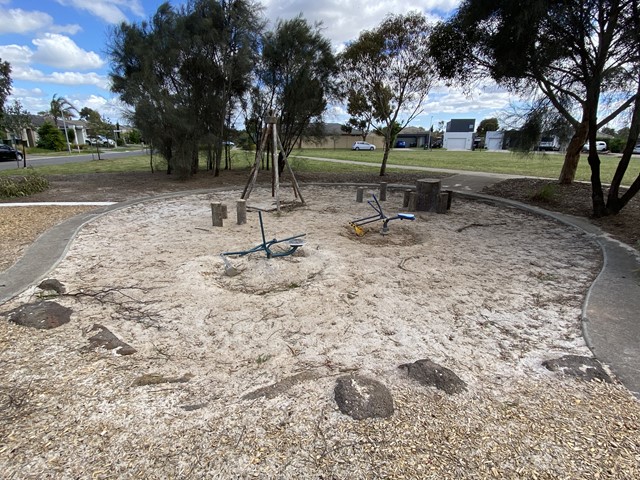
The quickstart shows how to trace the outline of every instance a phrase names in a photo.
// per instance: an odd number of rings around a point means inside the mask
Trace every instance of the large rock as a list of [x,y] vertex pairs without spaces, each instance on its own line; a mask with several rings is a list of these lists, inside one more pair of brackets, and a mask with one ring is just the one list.
[[48,292],[54,292],[59,295],[65,293],[66,289],[62,283],[56,279],[44,279],[37,287]]
[[72,310],[57,303],[52,301],[42,301],[35,303],[22,305],[13,310],[8,313],[8,320],[12,322],[24,326],[39,329],[51,329],[56,328],[69,322]]
[[427,386],[432,386],[444,391],[449,395],[464,392],[467,388],[466,383],[462,380],[451,370],[435,363],[427,359],[422,359],[413,363],[400,365],[399,368],[406,369],[409,377],[417,381],[421,384]]
[[98,332],[88,339],[90,344],[89,349],[104,348],[108,350],[111,350],[118,355],[130,355],[136,352],[137,350],[121,340],[109,330],[105,327],[99,324],[94,324],[89,332],[97,331]]
[[606,372],[600,363],[595,358],[573,355],[567,355],[560,358],[545,361],[541,364],[551,371],[556,372],[560,371],[561,373],[587,381],[598,380],[608,383],[612,383],[612,379]]
[[336,384],[334,391],[335,399],[341,412],[357,420],[369,418],[386,418],[391,416],[394,412],[394,406],[393,399],[389,390],[381,383],[375,380],[356,375],[351,375],[338,378]]

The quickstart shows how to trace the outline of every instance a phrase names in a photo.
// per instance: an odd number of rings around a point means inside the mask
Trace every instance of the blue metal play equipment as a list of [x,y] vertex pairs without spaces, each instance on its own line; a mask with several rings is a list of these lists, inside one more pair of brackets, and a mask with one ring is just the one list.
[[374,193],[372,200],[368,200],[368,204],[375,210],[376,214],[374,215],[355,220],[349,223],[354,229],[357,236],[363,236],[366,232],[362,226],[368,224],[379,221],[383,221],[383,227],[381,231],[383,235],[389,233],[388,223],[393,220],[399,219],[400,220],[407,220],[414,221],[416,216],[412,214],[400,213],[393,217],[387,217],[384,213],[375,194]]
[[[224,260],[225,256],[229,256],[233,255],[242,256],[261,251],[264,251],[268,259],[275,257],[281,257],[293,254],[296,250],[304,245],[304,242],[300,239],[307,234],[301,234],[280,240],[274,239],[267,241],[266,240],[262,215],[262,211],[258,211],[261,233],[262,239],[262,243],[253,248],[244,251],[226,252],[221,254]],[[286,244],[286,250],[273,251],[272,247],[280,244]]]

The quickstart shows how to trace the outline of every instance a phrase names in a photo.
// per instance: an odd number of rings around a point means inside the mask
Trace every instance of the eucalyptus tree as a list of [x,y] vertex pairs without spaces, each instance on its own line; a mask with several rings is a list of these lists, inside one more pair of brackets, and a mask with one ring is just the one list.
[[363,95],[371,105],[375,128],[384,134],[384,142],[385,146],[380,171],[381,176],[385,174],[388,157],[398,131],[406,126],[418,115],[422,112],[424,102],[431,88],[435,76],[429,49],[429,41],[430,28],[425,17],[418,13],[409,13],[405,15],[390,15],[375,29],[362,32],[356,41],[347,46],[340,59],[343,88]]
[[[166,159],[169,173],[175,169],[180,176],[186,177],[198,171],[199,144],[203,139],[217,147],[218,159],[223,136],[224,121],[235,97],[239,97],[247,87],[257,44],[257,37],[262,27],[259,5],[246,0],[221,1],[209,0],[194,0],[177,9],[164,2],[151,19],[138,25],[123,23],[114,30],[109,48],[112,65],[112,90],[120,94],[123,101],[134,108],[133,123]],[[219,159],[215,167],[218,175]]]
[[0,118],[1,118],[4,106],[7,98],[11,92],[12,79],[11,78],[11,67],[9,63],[0,59]]
[[535,95],[540,91],[574,129],[559,179],[560,183],[571,183],[574,179],[583,143],[588,139],[591,145],[589,159],[592,175],[592,194],[594,215],[607,214],[600,177],[600,159],[594,147],[597,131],[633,105],[636,99],[637,70],[640,59],[638,44],[638,0],[541,0],[527,1],[501,0],[464,0],[454,16],[435,27],[432,42],[432,51],[441,76],[467,84],[475,79],[489,77],[521,95]]
[[312,25],[300,15],[292,19],[279,21],[274,30],[265,33],[262,39],[261,57],[256,72],[256,81],[252,89],[248,103],[250,109],[246,121],[247,129],[258,144],[264,118],[270,114],[280,118],[279,135],[285,154],[289,155],[299,139],[322,135],[322,121],[328,102],[336,93],[335,77],[337,68],[330,41],[322,35],[319,24]]

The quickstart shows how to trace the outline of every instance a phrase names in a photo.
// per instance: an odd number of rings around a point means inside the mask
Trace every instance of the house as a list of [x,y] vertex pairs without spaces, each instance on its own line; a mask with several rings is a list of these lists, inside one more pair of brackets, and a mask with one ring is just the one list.
[[503,150],[504,132],[500,131],[487,131],[485,138],[485,148],[488,150]]
[[447,122],[444,137],[443,147],[450,150],[472,150],[473,148],[475,124],[475,119],[453,119]]
[[[87,126],[87,122],[80,120],[65,120],[63,123],[62,119],[57,119],[57,126],[64,134],[65,124],[68,131],[72,130],[74,133],[73,140],[70,139],[71,143],[80,145],[85,144],[88,137]],[[53,123],[53,118],[42,115],[31,115],[31,122],[32,126],[22,130],[22,140],[27,148],[36,146],[38,139],[37,130],[47,121]]]

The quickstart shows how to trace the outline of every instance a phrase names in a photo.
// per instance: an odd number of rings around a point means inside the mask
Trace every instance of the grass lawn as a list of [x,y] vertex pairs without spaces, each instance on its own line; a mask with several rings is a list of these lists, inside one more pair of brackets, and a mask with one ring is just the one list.
[[[458,151],[410,149],[396,149],[391,152],[388,162],[388,170],[400,170],[402,166],[415,166],[470,171],[477,171],[549,178],[558,178],[564,158],[561,154],[536,154],[525,155],[499,152],[477,151],[462,152]],[[296,171],[321,172],[378,171],[382,157],[382,151],[354,151],[346,149],[308,149],[294,151],[290,159],[291,167]],[[106,158],[78,163],[37,167],[36,170],[43,175],[55,174],[107,173],[134,171],[148,171],[150,167],[150,158],[148,154],[115,159]],[[611,182],[620,157],[612,155],[601,155],[601,178],[604,183]],[[234,169],[247,169],[253,164],[254,152],[233,150],[232,165]],[[640,172],[640,157],[634,156],[622,183],[629,186]],[[584,154],[578,168],[576,179],[586,181],[590,180],[590,169]],[[163,170],[167,167],[160,155],[154,155],[154,169]],[[344,160],[355,163],[330,163],[320,160],[316,161],[309,157],[321,159],[333,159]],[[12,175],[24,173],[22,169],[3,170],[0,175]],[[206,170],[206,160],[202,154],[200,167]]]

